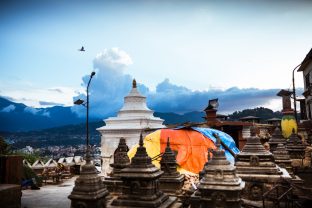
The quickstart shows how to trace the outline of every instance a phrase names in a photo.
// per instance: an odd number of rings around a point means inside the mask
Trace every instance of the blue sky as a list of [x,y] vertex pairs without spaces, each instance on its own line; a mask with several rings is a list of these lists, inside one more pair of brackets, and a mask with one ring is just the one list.
[[[83,92],[83,77],[95,69],[107,77],[99,75],[93,89],[98,105],[98,110],[111,107],[111,103],[104,101],[104,97],[115,97],[120,108],[124,94],[129,90],[129,80],[135,77],[145,90],[148,89],[149,105],[157,110],[183,112],[202,109],[209,99],[216,97],[224,97],[224,111],[230,111],[244,107],[264,106],[276,109],[280,108],[280,100],[275,98],[276,90],[283,88],[288,89],[291,85],[291,70],[301,62],[312,46],[312,20],[311,16],[312,4],[308,1],[156,1],[15,1],[0,2],[0,46],[0,95],[31,106],[42,107],[58,104],[71,105],[73,98]],[[176,95],[170,97],[166,94],[158,94],[159,85],[168,87],[167,91]],[[188,103],[182,104],[187,92],[189,100],[198,99],[197,104],[190,107]],[[302,88],[302,73],[296,73],[296,85]],[[99,54],[103,55],[104,65],[97,66],[96,61]],[[235,106],[231,105],[230,99],[242,99]],[[170,91],[175,86],[182,90],[175,93]],[[83,45],[87,49],[84,53],[77,51]],[[160,100],[167,99],[163,108]],[[119,72],[105,73],[106,70],[114,70]],[[113,86],[122,84],[126,86],[118,88]],[[260,97],[250,101],[256,94]],[[115,80],[103,85],[107,80]],[[230,93],[235,91],[236,98]],[[116,64],[115,57],[120,63]]]

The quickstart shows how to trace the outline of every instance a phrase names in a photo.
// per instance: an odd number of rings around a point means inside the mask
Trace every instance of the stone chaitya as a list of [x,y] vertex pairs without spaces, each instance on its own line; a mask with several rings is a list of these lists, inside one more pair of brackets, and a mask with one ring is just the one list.
[[275,163],[274,160],[273,154],[265,149],[261,143],[259,138],[256,134],[256,129],[254,126],[251,130],[251,137],[248,138],[246,144],[243,149],[236,157],[235,162],[237,173],[246,183],[246,186],[243,192],[242,198],[255,201],[262,200],[263,193],[271,189],[273,185],[279,182],[281,178],[288,179],[292,178],[288,174],[284,174],[278,167]]
[[80,176],[76,179],[74,189],[68,197],[71,201],[71,208],[98,208],[105,207],[106,202],[106,198],[109,193],[102,181],[101,177],[97,175],[96,167],[90,162],[90,156],[87,155],[87,163],[81,167]]
[[300,160],[304,158],[305,152],[305,146],[302,142],[300,138],[298,136],[294,131],[294,128],[293,131],[289,138],[287,142],[286,147],[289,153],[291,159],[300,159]]
[[212,148],[208,148],[207,161],[204,165],[204,167],[199,173],[199,179],[200,181],[205,174],[205,171],[206,167],[208,164],[208,163],[210,160],[213,150]]
[[279,143],[280,144],[284,144],[284,145],[286,144],[286,140],[283,136],[281,131],[279,127],[276,127],[268,143],[270,144],[270,152],[272,152],[273,153],[276,149]]
[[292,165],[291,167],[292,160],[290,158],[289,153],[286,148],[284,144],[281,143],[280,145],[279,143],[276,149],[273,153],[275,161],[275,162],[279,167],[284,168],[285,168],[292,177],[294,176],[293,174]]
[[121,192],[121,188],[122,182],[119,176],[118,175],[122,169],[128,167],[130,164],[130,160],[127,154],[129,150],[129,148],[126,143],[125,138],[120,138],[119,144],[114,153],[114,163],[113,163],[109,165],[113,168],[111,174],[107,177],[105,178],[104,183],[109,191],[111,192],[109,193],[119,193]]
[[163,172],[153,165],[151,158],[147,154],[146,149],[143,145],[143,137],[141,133],[140,138],[139,146],[135,155],[132,159],[130,165],[124,169],[120,170],[119,176],[123,182],[122,187],[122,193],[118,197],[108,204],[108,207],[146,207],[144,208],[153,207],[178,207],[175,203],[178,199],[175,197],[170,197],[163,193],[159,188],[159,179]]
[[240,194],[245,185],[241,178],[236,175],[236,167],[227,160],[225,154],[224,150],[220,149],[220,139],[216,134],[215,136],[217,139],[216,145],[217,149],[213,150],[213,155],[212,159],[208,161],[203,171],[203,176],[199,183],[198,188],[192,196],[190,200],[191,208],[203,207],[212,208],[222,207],[226,208],[229,207],[234,208],[241,207],[241,203]]
[[184,175],[181,175],[177,170],[176,156],[170,147],[170,140],[168,137],[167,144],[167,145],[165,149],[165,152],[163,153],[161,161],[160,160],[161,169],[164,173],[160,178],[160,189],[165,192],[168,193],[177,194],[181,193],[184,180]]

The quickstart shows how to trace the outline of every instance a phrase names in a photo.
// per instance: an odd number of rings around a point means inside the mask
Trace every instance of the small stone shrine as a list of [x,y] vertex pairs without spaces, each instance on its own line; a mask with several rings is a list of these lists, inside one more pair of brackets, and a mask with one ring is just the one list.
[[119,176],[118,175],[122,169],[128,167],[130,164],[130,160],[127,154],[129,150],[128,146],[127,146],[125,138],[120,138],[119,144],[114,153],[114,163],[110,164],[110,165],[113,169],[110,175],[110,176],[105,178],[104,183],[111,194],[112,193],[121,193],[122,182]]
[[286,147],[289,153],[291,159],[300,159],[300,160],[304,158],[305,152],[305,146],[302,142],[301,140],[295,132],[294,128],[293,131],[288,140],[287,141]]
[[96,167],[91,163],[90,155],[87,154],[86,159],[86,164],[81,167],[80,176],[76,179],[74,188],[71,193],[68,197],[71,201],[71,208],[101,208],[106,206],[106,198],[109,193],[102,181],[101,177],[97,175]]
[[154,207],[152,208],[159,207],[163,208],[172,207],[178,207],[176,201],[177,201],[177,197],[170,197],[163,193],[159,188],[159,179],[163,172],[153,165],[151,158],[147,154],[146,149],[143,145],[143,137],[141,133],[140,137],[139,146],[135,155],[132,159],[130,165],[125,168],[120,170],[119,176],[123,182],[122,187],[122,193],[110,203],[108,204],[107,208],[114,207],[145,207],[143,208]]
[[292,178],[287,174],[283,174],[283,173],[274,162],[274,158],[272,153],[266,150],[261,143],[259,138],[256,134],[256,129],[254,126],[251,130],[251,137],[248,138],[246,144],[241,152],[237,155],[235,161],[237,175],[242,178],[246,182],[246,186],[243,192],[243,198],[249,200],[257,201],[258,200],[262,200],[262,194],[271,189],[275,184],[279,182],[281,178],[288,179]]
[[284,144],[280,143],[277,147],[275,151],[273,153],[275,161],[275,162],[279,167],[284,168],[285,168],[292,177],[294,176],[291,164],[292,162],[290,158],[289,154]]
[[160,160],[161,170],[165,173],[159,178],[160,184],[160,189],[165,192],[169,194],[179,194],[182,192],[182,188],[184,180],[184,175],[181,175],[177,170],[176,156],[170,147],[170,142],[168,136],[167,145],[165,149],[165,152],[163,153],[161,161]]
[[207,161],[204,165],[203,169],[199,172],[199,180],[201,180],[205,174],[205,170],[208,164],[208,163],[210,160],[213,150],[212,148],[208,148]]
[[212,159],[208,161],[203,171],[204,173],[203,177],[200,181],[198,188],[192,196],[190,200],[191,208],[200,208],[198,207],[213,208],[221,207],[226,208],[237,208],[241,207],[241,203],[240,194],[245,185],[241,178],[236,175],[236,167],[227,160],[225,155],[225,151],[220,149],[220,138],[216,135],[217,140],[216,145],[217,149],[213,150],[213,155]]
[[270,152],[274,152],[276,149],[279,143],[280,144],[284,144],[284,145],[286,144],[286,140],[283,136],[281,131],[279,127],[276,127],[272,135],[272,136],[268,142],[270,145]]

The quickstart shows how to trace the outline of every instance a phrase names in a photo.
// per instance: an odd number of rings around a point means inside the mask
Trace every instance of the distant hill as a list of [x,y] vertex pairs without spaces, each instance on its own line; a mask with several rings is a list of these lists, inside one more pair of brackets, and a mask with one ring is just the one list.
[[[66,145],[76,145],[85,144],[86,138],[86,123],[79,123],[81,124],[70,125],[34,131],[20,132],[0,132],[0,135],[6,139],[13,142],[12,147],[15,148],[22,148],[26,146],[39,147],[43,147],[57,145],[55,146]],[[95,122],[89,122],[90,136],[90,144],[95,144],[100,145],[100,133],[95,129],[104,125],[104,121],[97,121]]]
[[234,113],[230,114],[229,115],[230,120],[240,120],[238,119],[244,117],[249,116],[254,116],[259,117],[261,121],[264,121],[275,117],[276,118],[282,118],[282,114],[279,110],[275,112],[270,109],[262,107],[258,107],[258,108],[251,109],[247,109],[240,111],[235,111]]
[[[43,109],[41,108],[30,108],[23,104],[15,103],[7,100],[0,97],[0,135],[11,141],[15,142],[12,147],[19,148],[29,145],[35,147],[41,147],[53,145],[77,145],[85,143],[86,133],[85,119],[77,117],[75,113],[73,113],[69,107],[65,107],[57,106]],[[183,114],[154,112],[154,116],[164,119],[164,124],[181,124],[187,122],[204,122],[205,112],[191,112]],[[282,116],[281,112],[273,112],[272,110],[261,107],[260,108],[248,109],[240,111],[236,111],[228,116],[230,120],[237,120],[242,117],[249,116],[256,116],[263,120],[266,120],[274,117],[281,118]],[[92,121],[92,118],[89,124],[90,134],[90,144],[100,144],[100,134],[96,129],[106,124],[101,120]]]
[[181,114],[171,113],[164,113],[156,112],[155,111],[154,116],[164,119],[164,124],[167,125],[172,124],[176,124],[188,122],[202,122],[204,121],[203,116],[204,118],[205,114],[204,112],[200,112],[194,111],[195,112],[191,112],[180,115]]
[[37,130],[55,127],[62,126],[70,124],[78,124],[84,122],[85,119],[79,117],[71,111],[70,107],[56,106],[48,108],[35,108],[29,107],[23,104],[19,103],[12,102],[0,96],[0,131],[11,131],[15,132],[20,131],[28,131]]
[[[86,126],[85,121],[84,123],[76,124],[66,125],[59,127],[50,128],[33,131],[17,132],[0,132],[0,135],[11,141],[16,143],[12,144],[14,148],[22,148],[28,145],[34,147],[43,147],[57,145],[55,146],[64,145],[77,145],[85,143],[86,135]],[[154,113],[154,115],[159,117],[163,119],[165,124],[175,124],[189,122],[199,122],[203,121],[203,114],[199,112],[194,112],[181,115],[173,113]],[[89,123],[90,135],[90,144],[100,144],[100,133],[96,129],[104,125],[105,125],[104,121],[95,121]]]
[[[73,125],[83,123],[85,122],[85,118],[78,117],[76,113],[72,112],[70,107],[57,106],[46,108],[33,108],[20,103],[16,103],[8,100],[0,96],[0,131],[13,132],[18,132],[35,131],[52,128],[55,128],[67,125]],[[181,115],[173,113],[161,113],[155,112],[154,115],[163,119],[165,124],[174,124],[188,122],[198,122],[203,121],[202,116],[205,114],[201,112],[194,112],[188,113]],[[90,122],[99,120],[98,118],[94,118],[90,117]],[[67,131],[70,127],[66,127]],[[62,131],[60,127],[59,131]]]
[[[78,117],[76,113],[72,112],[70,107],[56,106],[48,108],[32,108],[20,103],[16,103],[2,97],[0,97],[0,131],[7,132],[18,132],[37,131],[44,130],[42,132],[50,133],[57,132],[64,134],[79,133],[83,134],[85,127],[85,118]],[[155,111],[154,116],[164,119],[164,124],[168,125],[171,124],[179,124],[187,122],[203,122],[205,114],[204,112],[195,112],[197,111],[183,114],[156,112]],[[237,120],[242,117],[249,116],[255,116],[260,117],[263,121],[274,117],[281,118],[282,116],[281,112],[274,112],[268,108],[258,107],[260,108],[248,109],[235,112],[229,115],[230,120]],[[90,117],[90,125],[94,124],[94,128],[90,128],[90,130],[96,132],[95,128],[102,126],[105,123],[97,118]]]

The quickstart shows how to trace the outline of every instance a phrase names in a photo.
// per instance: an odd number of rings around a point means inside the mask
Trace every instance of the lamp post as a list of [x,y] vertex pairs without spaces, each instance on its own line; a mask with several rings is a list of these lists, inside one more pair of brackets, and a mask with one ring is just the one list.
[[296,94],[295,83],[294,73],[297,68],[301,66],[302,63],[298,65],[293,69],[292,73],[292,77],[293,91],[294,106],[295,116],[296,122],[298,123],[297,109],[296,100],[297,102],[296,98]]
[[97,172],[94,164],[91,163],[90,147],[89,142],[89,88],[92,77],[95,75],[95,72],[92,72],[89,79],[87,86],[87,100],[86,102],[80,99],[76,100],[73,104],[81,105],[85,106],[87,111],[86,116],[86,164],[81,167],[81,171],[80,176],[76,179],[74,189],[68,197],[71,201],[71,208],[99,208],[106,207],[106,201],[105,197],[108,195],[108,191],[102,181],[101,177],[97,175]]
[[89,88],[91,80],[95,74],[95,72],[92,72],[89,79],[87,86],[86,93],[87,91],[87,99],[86,103],[84,100],[79,99],[74,102],[74,104],[78,105],[82,105],[86,107],[86,163],[88,163],[88,165],[91,161],[90,152],[89,135]]

